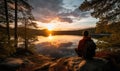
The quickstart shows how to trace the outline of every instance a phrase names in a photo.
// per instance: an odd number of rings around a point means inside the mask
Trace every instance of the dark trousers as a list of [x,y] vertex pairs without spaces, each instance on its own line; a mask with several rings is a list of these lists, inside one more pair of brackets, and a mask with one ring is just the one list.
[[78,50],[78,48],[75,48],[75,50],[78,56],[83,58],[84,59],[92,59],[94,57],[95,53],[95,51],[90,51],[84,52],[84,50]]
[[77,49],[79,48],[75,48],[75,51],[79,57],[82,57],[82,51],[80,50]]

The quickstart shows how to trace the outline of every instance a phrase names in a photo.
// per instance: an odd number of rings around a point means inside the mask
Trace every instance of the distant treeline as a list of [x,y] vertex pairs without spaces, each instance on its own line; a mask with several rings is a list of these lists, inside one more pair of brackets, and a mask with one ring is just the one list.
[[[41,36],[49,36],[49,34],[56,35],[80,35],[81,36],[84,30],[85,32],[85,30],[89,31],[91,36],[95,38],[97,38],[105,36],[109,36],[109,34],[105,35],[107,34],[103,35],[105,34],[100,35],[102,34],[97,34],[95,33],[96,29],[97,28],[90,28],[78,30],[62,31],[51,31],[51,32],[46,29],[41,30],[35,29],[33,29],[27,28],[27,35]],[[18,30],[18,36],[23,36],[25,34],[24,30],[25,32],[25,28],[23,27],[19,27]],[[14,33],[14,29],[11,28],[10,31],[12,32],[9,34],[13,35]],[[3,31],[7,30],[3,27],[1,26],[0,26],[0,30]]]
[[88,31],[92,34],[95,34],[95,28],[88,28],[86,29],[76,30],[64,31],[53,31],[52,34],[55,35],[82,35],[83,31],[87,30]]
[[[35,35],[45,35],[45,36],[50,34],[51,33],[53,35],[82,35],[82,32],[86,30],[90,32],[92,34],[96,33],[95,32],[95,28],[90,28],[78,30],[74,30],[62,31],[51,31],[51,32],[46,29],[41,30],[35,29],[27,28],[27,32],[30,33],[31,33]],[[24,27],[19,27],[18,30],[18,34],[20,34],[24,33],[24,29],[25,31]],[[0,25],[0,30],[3,30],[5,33],[6,28],[1,26]],[[12,35],[14,33],[14,29],[11,28],[10,30]]]

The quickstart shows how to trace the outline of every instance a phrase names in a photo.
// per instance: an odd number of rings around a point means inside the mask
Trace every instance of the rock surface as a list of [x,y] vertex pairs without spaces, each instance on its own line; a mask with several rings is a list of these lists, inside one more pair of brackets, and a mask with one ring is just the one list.
[[103,59],[95,58],[91,60],[85,60],[81,58],[76,56],[72,57],[65,57],[57,59],[46,56],[40,55],[30,55],[32,56],[27,56],[23,58],[9,58],[0,63],[0,71],[117,71],[113,69],[114,70],[112,70],[108,61]]
[[6,59],[1,62],[0,63],[0,71],[15,71],[23,64],[23,60],[18,58],[8,58]]

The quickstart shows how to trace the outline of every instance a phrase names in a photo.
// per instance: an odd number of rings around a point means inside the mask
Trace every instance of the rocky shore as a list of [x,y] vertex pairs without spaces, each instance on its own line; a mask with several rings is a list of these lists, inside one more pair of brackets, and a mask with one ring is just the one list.
[[[116,60],[115,57],[110,58],[115,60],[110,61],[112,60],[108,60],[108,58],[102,58],[96,57],[90,60],[85,60],[80,57],[77,56],[69,57],[58,58],[58,59],[47,56],[35,54],[28,54],[28,53],[24,55],[19,55],[12,57],[10,57],[0,61],[0,71],[119,71],[120,69],[119,70],[120,66],[120,62],[118,61],[120,61],[118,58],[116,64],[114,63],[116,62],[112,62]],[[119,58],[118,55],[117,57]]]

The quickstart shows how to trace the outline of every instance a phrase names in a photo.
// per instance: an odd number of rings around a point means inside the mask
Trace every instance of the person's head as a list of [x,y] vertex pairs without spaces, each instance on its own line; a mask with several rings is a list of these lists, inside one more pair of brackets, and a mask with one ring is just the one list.
[[88,36],[89,34],[89,32],[88,31],[84,31],[83,34],[83,36]]

